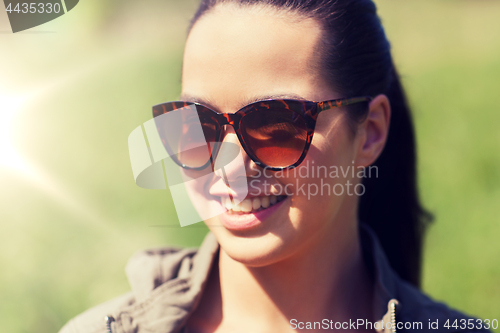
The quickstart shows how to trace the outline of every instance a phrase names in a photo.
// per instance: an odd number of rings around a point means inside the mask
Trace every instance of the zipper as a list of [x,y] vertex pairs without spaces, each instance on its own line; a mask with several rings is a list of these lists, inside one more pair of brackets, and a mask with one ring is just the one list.
[[391,327],[391,331],[392,333],[396,333],[396,312],[397,304],[398,304],[396,300],[392,299],[389,303],[390,313]]
[[105,320],[107,333],[114,333],[113,330],[112,323],[116,322],[115,321],[114,317],[109,315],[105,317]]

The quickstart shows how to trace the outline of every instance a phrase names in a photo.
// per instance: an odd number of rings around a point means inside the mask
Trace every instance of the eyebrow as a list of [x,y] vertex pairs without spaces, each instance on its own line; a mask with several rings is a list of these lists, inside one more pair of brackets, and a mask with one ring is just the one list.
[[[306,99],[299,95],[294,93],[284,93],[280,94],[262,95],[257,95],[251,98],[246,99],[244,103],[240,108],[253,103],[260,101],[272,99],[290,99],[297,100],[306,101]],[[207,98],[199,97],[187,94],[180,94],[182,95],[178,98],[182,101],[199,103],[204,105],[212,109],[217,110],[217,109],[211,99]]]

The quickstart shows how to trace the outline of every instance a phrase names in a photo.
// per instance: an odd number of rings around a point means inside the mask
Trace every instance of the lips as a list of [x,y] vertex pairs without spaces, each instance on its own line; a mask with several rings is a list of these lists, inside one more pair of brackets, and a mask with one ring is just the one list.
[[279,196],[272,195],[268,196],[263,196],[247,198],[237,205],[233,205],[231,201],[228,197],[221,197],[221,204],[228,210],[224,213],[220,215],[220,219],[225,228],[235,232],[244,232],[252,230],[262,225],[266,224],[273,223],[273,219],[271,218],[275,213],[287,200],[288,196]]
[[229,197],[221,197],[221,202],[222,206],[226,208],[230,214],[246,214],[258,212],[266,209],[280,202],[286,198],[286,196],[280,196],[271,195],[267,196],[263,196],[247,198],[238,204],[234,204]]
[[[261,225],[273,223],[272,217],[275,213],[284,204],[289,201],[289,196],[281,195],[275,191],[273,184],[268,187],[259,188],[260,195],[252,195],[246,191],[241,190],[242,187],[230,188],[220,178],[209,186],[209,193],[213,199],[217,200],[224,211],[225,212],[219,215],[220,221],[226,229],[240,232],[253,230]],[[244,189],[248,189],[248,182],[245,178],[241,183],[245,185]],[[251,189],[257,190],[254,183]]]

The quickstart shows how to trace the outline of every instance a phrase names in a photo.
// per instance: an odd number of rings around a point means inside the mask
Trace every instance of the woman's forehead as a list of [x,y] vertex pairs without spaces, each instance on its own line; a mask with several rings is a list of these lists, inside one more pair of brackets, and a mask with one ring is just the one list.
[[319,58],[317,47],[321,32],[319,24],[312,19],[297,20],[288,18],[283,15],[275,15],[276,11],[261,11],[245,10],[249,7],[238,8],[222,6],[202,17],[193,27],[186,43],[183,67],[183,92],[192,95],[211,95],[213,99],[230,95],[245,96],[288,92],[303,95],[317,88],[318,74],[317,65]]

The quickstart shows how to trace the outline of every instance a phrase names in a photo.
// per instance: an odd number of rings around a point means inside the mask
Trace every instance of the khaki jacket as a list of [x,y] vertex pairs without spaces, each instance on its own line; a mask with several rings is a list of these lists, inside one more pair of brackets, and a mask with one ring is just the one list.
[[[167,248],[149,250],[138,253],[132,257],[126,267],[126,271],[132,290],[128,293],[95,307],[72,319],[61,329],[60,333],[181,333],[190,315],[198,304],[212,264],[217,255],[219,246],[213,234],[209,232],[199,249],[189,249]],[[380,332],[412,331],[425,333],[478,332],[489,332],[480,328],[479,321],[449,308],[443,304],[432,300],[416,288],[399,278],[391,268],[378,240],[369,227],[362,225],[360,232],[364,258],[374,277],[375,283],[375,291],[373,308],[375,317],[381,320],[376,323],[358,322],[328,323],[327,319],[320,323],[323,329],[328,330],[333,327],[348,329],[373,328]],[[291,322],[291,328],[307,328],[306,323]]]

